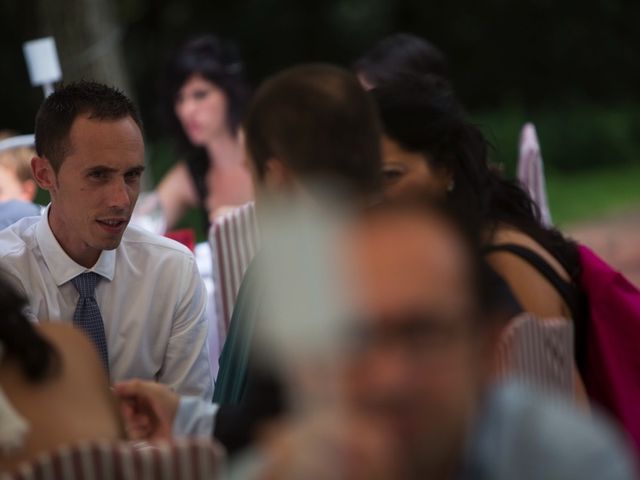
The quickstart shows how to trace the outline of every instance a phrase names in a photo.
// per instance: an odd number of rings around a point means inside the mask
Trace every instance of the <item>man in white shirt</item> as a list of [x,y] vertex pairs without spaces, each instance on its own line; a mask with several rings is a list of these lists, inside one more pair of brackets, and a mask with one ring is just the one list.
[[179,244],[128,224],[140,190],[140,179],[144,166],[144,145],[140,118],[133,103],[119,91],[93,82],[78,82],[59,89],[44,101],[36,118],[36,156],[32,161],[32,173],[40,187],[49,191],[52,201],[42,216],[23,219],[0,233],[0,266],[29,299],[29,314],[37,321],[72,321],[89,336],[100,352],[111,380],[116,381],[136,377],[159,381],[180,393],[211,398],[213,385],[209,366],[205,312],[206,292],[191,252]]

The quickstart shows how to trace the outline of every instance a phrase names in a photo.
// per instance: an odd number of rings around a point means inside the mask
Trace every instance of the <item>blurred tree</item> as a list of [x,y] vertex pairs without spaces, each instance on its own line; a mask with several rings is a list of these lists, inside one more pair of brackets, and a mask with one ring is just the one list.
[[94,79],[118,87],[130,95],[134,93],[131,88],[121,51],[122,29],[112,11],[112,3],[107,0],[70,0],[60,1],[38,0],[36,5],[41,37],[51,35],[55,37],[65,81],[84,79]]
[[[406,31],[426,37],[448,54],[455,88],[468,109],[489,118],[499,144],[503,135],[514,139],[521,122],[530,118],[540,123],[546,152],[555,143],[568,168],[576,162],[595,164],[605,151],[619,157],[612,145],[625,145],[624,158],[636,159],[639,146],[637,105],[640,101],[640,69],[636,65],[640,52],[640,29],[635,26],[640,15],[640,3],[636,0],[497,0],[441,2],[418,0],[325,0],[321,2],[302,2],[298,0],[5,0],[0,0],[0,85],[0,126],[31,130],[34,113],[42,97],[39,90],[29,87],[20,43],[40,35],[55,33],[58,42],[65,79],[84,77],[110,81],[135,94],[142,110],[151,143],[167,139],[158,106],[171,100],[164,98],[161,86],[165,66],[172,50],[190,36],[209,31],[238,42],[252,83],[256,86],[265,76],[297,62],[324,61],[347,65],[378,39],[393,32]],[[511,157],[516,154],[509,142],[503,155]],[[122,44],[125,69],[118,54]],[[585,147],[571,149],[574,141]],[[620,111],[620,115],[605,115],[609,111]],[[571,131],[569,121],[578,126]],[[598,149],[593,143],[602,140]]]

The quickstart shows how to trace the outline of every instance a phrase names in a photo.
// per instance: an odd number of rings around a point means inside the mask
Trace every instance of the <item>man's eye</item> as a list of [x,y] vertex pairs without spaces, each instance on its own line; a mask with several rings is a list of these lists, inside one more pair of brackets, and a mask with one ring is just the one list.
[[125,177],[127,181],[135,181],[139,179],[141,177],[142,173],[141,171],[132,171],[134,172],[129,172],[125,174]]
[[107,175],[105,172],[99,171],[92,171],[94,172],[89,172],[88,176],[93,179],[104,179],[108,176]]

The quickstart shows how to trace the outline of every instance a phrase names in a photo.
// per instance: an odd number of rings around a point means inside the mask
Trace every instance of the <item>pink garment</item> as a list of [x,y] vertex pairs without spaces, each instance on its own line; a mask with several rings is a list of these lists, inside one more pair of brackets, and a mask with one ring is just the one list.
[[589,321],[587,333],[587,359],[585,383],[590,397],[616,417],[621,423],[631,438],[638,454],[640,454],[640,291],[621,274],[613,269],[588,248],[581,245],[579,249],[582,268],[581,285],[587,294],[589,307]]
[[548,227],[552,225],[552,221],[547,196],[546,186],[544,174],[544,168],[537,133],[535,127],[532,123],[526,123],[522,129],[519,142],[519,154],[517,170],[517,176],[520,183],[527,191],[540,210],[542,224]]

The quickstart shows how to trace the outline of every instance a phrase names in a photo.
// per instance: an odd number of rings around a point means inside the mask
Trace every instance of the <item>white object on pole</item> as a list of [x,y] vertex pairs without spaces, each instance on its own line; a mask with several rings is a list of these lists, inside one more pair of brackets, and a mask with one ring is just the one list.
[[535,126],[531,123],[526,123],[523,127],[521,132],[519,144],[519,154],[517,172],[517,177],[521,184],[527,191],[532,199],[537,205],[540,211],[541,221],[544,226],[548,227],[552,227],[552,220],[547,195],[543,161],[541,153],[540,146]]
[[0,152],[16,148],[25,147],[33,147],[35,144],[35,134],[29,134],[27,135],[23,135],[11,137],[0,141]]
[[30,41],[23,43],[23,50],[32,86],[42,86],[44,91],[45,97],[49,95],[53,92],[53,84],[61,79],[62,75],[57,53],[55,41],[53,37],[47,37]]

